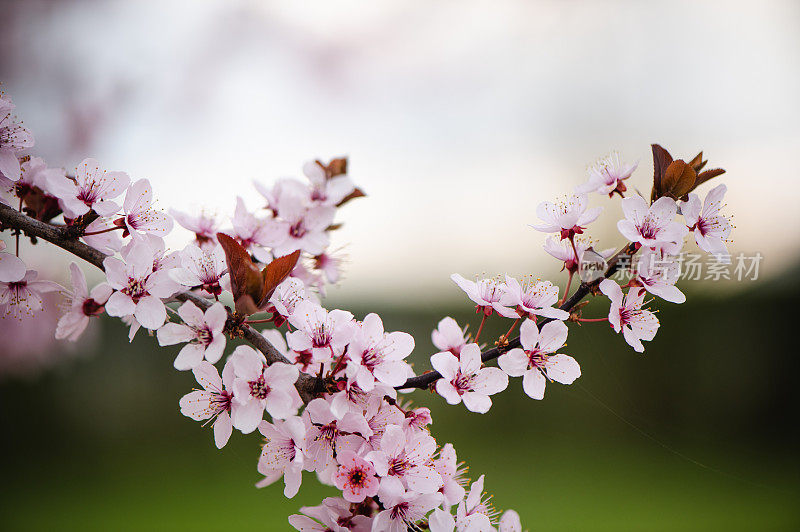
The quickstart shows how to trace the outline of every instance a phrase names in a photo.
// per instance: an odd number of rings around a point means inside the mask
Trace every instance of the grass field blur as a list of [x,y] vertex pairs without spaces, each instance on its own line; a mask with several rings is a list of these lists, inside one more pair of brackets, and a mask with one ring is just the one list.
[[[490,415],[482,416],[448,406],[434,395],[416,391],[413,401],[433,408],[433,432],[441,442],[452,441],[475,477],[483,472],[497,509],[516,508],[529,530],[698,530],[797,530],[800,525],[800,462],[796,454],[797,427],[790,419],[796,407],[796,358],[782,344],[791,325],[788,310],[795,294],[769,288],[731,298],[693,296],[684,307],[661,305],[663,328],[641,357],[599,323],[572,330],[566,351],[577,354],[584,374],[572,387],[549,385],[544,401],[536,402],[523,395],[518,379],[496,399]],[[287,515],[334,492],[307,473],[300,494],[293,500],[284,499],[281,485],[255,489],[258,437],[235,434],[224,451],[214,449],[210,432],[180,415],[176,400],[194,385],[191,375],[171,369],[172,350],[159,349],[144,334],[128,346],[117,323],[104,322],[99,352],[29,382],[5,382],[0,387],[4,431],[0,523],[2,530],[285,530]],[[438,318],[454,310],[443,306],[418,312],[378,308],[388,329],[411,330],[418,339],[417,368],[431,348],[428,333]],[[466,304],[454,316],[463,322],[471,318]],[[498,335],[500,326],[487,331]],[[353,309],[361,317],[366,309]]]

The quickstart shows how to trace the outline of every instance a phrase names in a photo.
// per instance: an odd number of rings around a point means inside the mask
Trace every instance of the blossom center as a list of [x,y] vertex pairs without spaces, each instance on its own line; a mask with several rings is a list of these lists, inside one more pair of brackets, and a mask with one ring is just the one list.
[[253,381],[249,381],[250,394],[255,398],[262,400],[266,398],[270,391],[270,388],[265,382],[263,375],[257,379]]
[[134,300],[134,302],[138,302],[144,296],[148,295],[145,285],[144,279],[139,279],[129,278],[127,287],[122,291]]

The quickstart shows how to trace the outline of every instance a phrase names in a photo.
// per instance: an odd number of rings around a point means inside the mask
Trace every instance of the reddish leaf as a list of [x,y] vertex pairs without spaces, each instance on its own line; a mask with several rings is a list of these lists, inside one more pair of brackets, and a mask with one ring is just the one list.
[[264,287],[262,296],[258,306],[261,308],[266,305],[277,286],[287,278],[298,262],[301,252],[298,250],[290,254],[276,258],[263,269],[262,274]]
[[351,193],[340,201],[336,206],[339,207],[343,205],[353,199],[360,197],[365,197],[366,195],[361,189],[355,188]]
[[251,256],[241,244],[227,234],[217,232],[217,239],[225,253],[233,294],[236,312],[245,316],[258,312],[258,304],[264,291],[264,281],[260,270],[253,262]]
[[653,187],[651,195],[651,201],[653,201],[662,195],[662,180],[667,168],[674,160],[667,150],[657,144],[652,144],[651,146],[653,155],[654,173],[654,178]]
[[668,196],[676,200],[684,196],[694,187],[697,176],[693,168],[682,160],[679,159],[672,162],[667,168],[662,178],[661,187],[661,193],[659,197]]

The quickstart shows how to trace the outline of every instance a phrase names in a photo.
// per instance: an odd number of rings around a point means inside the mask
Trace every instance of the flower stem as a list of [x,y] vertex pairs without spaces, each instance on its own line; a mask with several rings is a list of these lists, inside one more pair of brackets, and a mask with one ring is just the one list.
[[501,339],[500,343],[505,343],[510,335],[513,331],[521,319],[522,318],[517,318],[513,323],[509,329],[503,336]]
[[571,285],[573,278],[574,273],[573,271],[569,271],[569,273],[567,283],[563,294],[561,299],[558,304],[560,306],[562,305],[568,296]]
[[591,319],[583,318],[578,318],[577,321],[580,322],[584,323],[597,322],[603,322],[608,321],[608,318],[595,318]]
[[115,226],[113,227],[97,231],[89,232],[84,232],[82,236],[90,236],[97,235],[109,232],[120,229],[125,229],[125,227],[119,226]]
[[488,316],[484,313],[480,324],[474,339],[472,342],[477,343],[481,333],[484,325]]

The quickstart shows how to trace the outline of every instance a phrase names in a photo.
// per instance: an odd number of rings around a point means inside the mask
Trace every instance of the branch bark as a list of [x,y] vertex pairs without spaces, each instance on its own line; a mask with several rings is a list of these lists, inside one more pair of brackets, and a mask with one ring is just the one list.
[[[78,240],[67,227],[55,226],[32,218],[4,204],[0,204],[0,229],[17,229],[26,235],[43,239],[65,250],[104,271],[103,261],[108,256],[92,247]],[[252,327],[243,325],[243,339],[263,353],[269,365],[276,362],[290,363],[268,340]],[[317,379],[310,375],[302,373],[295,385],[303,401],[307,403],[318,395],[317,390]],[[210,307],[213,303],[191,292],[182,292],[172,297],[179,301],[190,301],[204,310]]]
[[[573,294],[559,308],[564,311],[569,312],[585,297],[592,292],[593,287],[597,286],[601,280],[611,276],[619,269],[621,256],[632,256],[636,250],[630,242],[627,244],[610,259],[608,267],[602,279],[598,279],[590,283],[582,282]],[[418,376],[410,378],[402,385],[396,387],[396,389],[427,388],[443,376],[437,371],[429,371]],[[520,346],[520,337],[516,336],[505,345],[492,348],[482,352],[481,358],[484,363],[497,358],[506,352]],[[545,318],[536,322],[540,329],[542,325],[553,321],[553,318]]]

